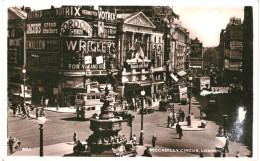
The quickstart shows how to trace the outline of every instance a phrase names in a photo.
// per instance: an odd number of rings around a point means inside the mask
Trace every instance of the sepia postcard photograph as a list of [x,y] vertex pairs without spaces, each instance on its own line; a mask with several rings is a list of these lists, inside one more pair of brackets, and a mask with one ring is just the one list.
[[163,2],[149,1],[144,2],[90,1],[30,1],[24,0],[20,1],[3,1],[2,49],[1,60],[2,69],[1,82],[1,101],[4,102],[1,119],[1,160],[34,159],[57,157],[71,160],[80,159],[102,160],[106,157],[134,157],[141,159],[157,158],[164,159],[178,158],[187,160],[194,159],[230,159],[257,160],[257,136],[258,126],[257,95],[258,67],[259,60],[258,51],[258,2],[242,3],[229,2],[211,3],[204,1],[193,2],[167,1]]

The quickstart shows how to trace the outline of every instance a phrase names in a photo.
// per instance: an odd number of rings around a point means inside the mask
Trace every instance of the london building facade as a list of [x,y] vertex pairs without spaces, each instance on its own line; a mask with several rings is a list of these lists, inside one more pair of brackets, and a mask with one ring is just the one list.
[[[33,103],[40,104],[42,99],[48,98],[53,105],[56,99],[61,106],[66,106],[75,105],[75,94],[84,92],[88,93],[103,89],[107,84],[114,91],[118,93],[118,99],[124,99],[128,96],[135,95],[140,95],[140,91],[144,89],[147,95],[151,96],[155,93],[165,91],[168,80],[172,79],[170,74],[188,70],[185,66],[188,55],[188,31],[179,24],[176,18],[177,16],[170,7],[154,6],[125,7],[101,6],[98,10],[94,10],[94,6],[64,6],[57,8],[51,6],[50,9],[34,11],[28,10],[26,15],[21,19],[21,27],[18,29],[20,33],[17,39],[26,42],[19,47],[19,43],[12,43],[14,37],[8,37],[12,50],[14,44],[19,48],[18,65],[20,73],[23,68],[25,68],[28,79],[26,83],[32,87]],[[11,33],[13,26],[10,18],[8,29]],[[108,74],[112,75],[112,79],[107,79]],[[9,72],[7,76],[12,76]],[[12,68],[13,65],[7,65]],[[7,54],[11,57],[12,54]]]
[[223,72],[224,70],[224,77],[226,77],[226,81],[229,82],[239,82],[240,79],[241,81],[242,67],[242,61],[243,41],[243,24],[241,23],[241,19],[233,17],[229,19],[231,20],[230,21],[226,28],[226,29],[221,31],[220,39],[220,43],[219,47],[221,47],[220,54],[220,70],[221,68]]

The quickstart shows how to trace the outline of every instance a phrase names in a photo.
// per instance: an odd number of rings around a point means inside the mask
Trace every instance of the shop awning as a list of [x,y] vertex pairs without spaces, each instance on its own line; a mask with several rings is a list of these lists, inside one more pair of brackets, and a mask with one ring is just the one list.
[[185,71],[180,71],[177,73],[179,76],[183,76],[187,74]]
[[126,84],[129,84],[143,86],[148,86],[153,85],[166,83],[163,81],[151,81],[153,82],[149,81],[136,81],[134,82],[126,82]]
[[175,75],[171,74],[170,75],[173,79],[173,80],[177,82],[178,80],[178,79]]

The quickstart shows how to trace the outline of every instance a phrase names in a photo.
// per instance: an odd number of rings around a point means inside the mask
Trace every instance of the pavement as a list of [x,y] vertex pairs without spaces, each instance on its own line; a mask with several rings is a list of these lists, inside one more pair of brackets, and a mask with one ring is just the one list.
[[75,110],[74,106],[70,106],[72,107],[59,107],[59,109],[56,108],[58,107],[48,107],[44,109],[46,110],[55,112],[64,113],[76,113],[76,108]]
[[[155,148],[151,148],[150,150],[153,157],[199,157],[200,152],[191,152],[188,150],[200,149],[207,150],[211,150],[215,148],[214,141],[218,127],[213,121],[207,121],[206,128],[201,128],[201,121],[198,116],[200,112],[200,104],[192,96],[192,103],[191,110],[195,117],[194,118],[191,124],[193,126],[188,126],[186,121],[179,123],[182,127],[184,132],[184,136],[182,140],[179,140],[177,135],[175,133],[175,126],[167,129],[167,118],[168,112],[163,112],[157,111],[159,105],[159,101],[153,103],[153,107],[156,111],[155,113],[143,116],[147,123],[143,130],[147,132],[150,128],[155,128],[154,129],[149,133],[145,133],[144,146],[137,146],[137,157],[140,157],[143,153],[147,146],[151,147],[151,144],[145,144],[151,142],[149,138],[153,135],[153,132],[156,132],[159,140]],[[73,152],[73,142],[63,142],[60,143],[49,145],[44,146],[44,156],[70,156]],[[230,142],[229,151],[231,152],[226,154],[227,157],[235,157],[237,151],[241,152],[240,153],[241,157],[245,157],[250,155],[250,151],[243,144],[232,142]],[[39,146],[34,148],[29,148],[21,149],[10,156],[39,156]],[[59,113],[59,112],[63,113],[66,112],[75,113],[75,109],[71,107],[60,107],[58,111],[55,107],[49,107],[44,109]],[[181,108],[185,111],[187,117],[188,105],[180,105],[179,103],[175,103],[175,113]],[[162,115],[165,117],[165,122],[148,122],[153,120]],[[137,116],[135,120],[138,126],[140,124],[139,115],[137,112],[129,111]],[[206,152],[204,156],[207,157],[213,157],[213,152]],[[129,131],[126,127],[121,131]],[[133,134],[139,131],[134,129]],[[174,141],[174,144],[167,144],[172,141]],[[140,129],[137,126],[136,129]],[[191,149],[187,147],[193,147]],[[157,128],[153,127],[156,126]]]

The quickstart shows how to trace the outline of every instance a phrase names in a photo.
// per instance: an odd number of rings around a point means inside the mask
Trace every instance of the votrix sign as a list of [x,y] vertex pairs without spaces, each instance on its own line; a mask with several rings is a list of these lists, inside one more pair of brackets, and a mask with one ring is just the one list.
[[66,6],[65,8],[65,6],[61,8],[56,8],[56,16],[81,16],[80,12],[81,6]]

